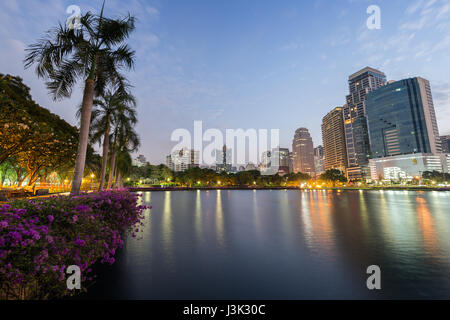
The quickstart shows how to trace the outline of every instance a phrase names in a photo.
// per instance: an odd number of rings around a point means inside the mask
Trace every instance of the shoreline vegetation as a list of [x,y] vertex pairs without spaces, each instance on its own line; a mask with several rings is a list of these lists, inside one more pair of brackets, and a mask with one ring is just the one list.
[[[134,238],[143,225],[144,211],[151,208],[140,204],[139,195],[122,190],[97,192],[72,196],[55,196],[44,199],[18,200],[0,206],[0,300],[58,299],[75,295],[85,291],[95,280],[94,267],[99,264],[114,264],[116,251],[123,246],[125,236],[130,233]],[[80,271],[80,281],[82,290],[69,290],[67,282],[70,275],[70,266],[78,266]]]

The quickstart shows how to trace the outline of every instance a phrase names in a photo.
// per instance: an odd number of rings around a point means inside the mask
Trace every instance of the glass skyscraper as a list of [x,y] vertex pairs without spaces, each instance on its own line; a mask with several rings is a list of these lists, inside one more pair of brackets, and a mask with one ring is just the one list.
[[441,153],[441,141],[439,135],[429,81],[419,77],[394,82],[380,88],[368,94],[366,98],[366,113],[368,121],[371,154],[372,158],[386,157],[413,153],[436,154]]
[[370,148],[367,125],[366,114],[366,95],[370,92],[375,90],[382,86],[386,83],[386,77],[384,73],[373,68],[367,67],[349,76],[349,94],[346,98],[347,102],[343,109],[348,164],[347,175],[350,180],[354,180],[368,177],[370,173],[369,171],[368,162],[370,155]]

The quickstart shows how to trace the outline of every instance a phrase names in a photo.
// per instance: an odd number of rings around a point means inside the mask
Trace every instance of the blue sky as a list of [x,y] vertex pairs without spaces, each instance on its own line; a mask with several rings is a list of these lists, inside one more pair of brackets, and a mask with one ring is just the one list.
[[[321,144],[320,126],[322,117],[335,106],[343,105],[348,92],[347,81],[349,75],[366,66],[371,66],[385,72],[388,79],[396,80],[419,75],[431,81],[440,134],[450,134],[450,0],[366,0],[312,1],[198,0],[182,1],[106,0],[106,15],[118,16],[130,12],[138,18],[137,29],[129,41],[137,53],[136,70],[129,74],[138,100],[139,123],[137,129],[142,141],[141,152],[153,163],[162,163],[174,144],[169,138],[173,130],[179,128],[193,129],[193,120],[202,120],[204,128],[232,129],[243,128],[280,129],[281,146],[290,147],[295,128],[306,127],[311,131],[315,145]],[[0,5],[0,72],[20,75],[31,88],[34,100],[75,124],[75,108],[81,100],[81,82],[71,99],[54,102],[48,94],[43,81],[37,78],[32,70],[23,70],[24,48],[42,36],[45,31],[67,18],[66,9],[71,4],[79,5],[84,13],[89,10],[97,12],[101,6],[101,0],[80,1],[51,0],[27,1],[1,0]],[[381,30],[369,30],[366,26],[367,6],[377,4],[381,9]]]

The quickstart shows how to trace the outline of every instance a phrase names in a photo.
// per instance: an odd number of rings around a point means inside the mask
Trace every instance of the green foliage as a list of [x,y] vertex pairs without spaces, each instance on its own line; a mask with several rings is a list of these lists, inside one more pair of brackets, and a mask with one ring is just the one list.
[[425,171],[424,173],[423,171],[422,177],[423,179],[435,181],[441,183],[439,182],[443,182],[450,181],[450,174],[448,173],[444,173],[436,171]]
[[340,170],[336,169],[332,169],[328,170],[320,176],[320,180],[335,182],[347,182],[347,179],[344,174]]
[[28,184],[32,185],[39,178],[47,176],[50,172],[58,170],[66,170],[73,165],[75,159],[78,136],[77,129],[53,113],[37,104],[32,100],[29,88],[25,86],[20,78],[7,75],[0,74],[0,101],[1,105],[0,120],[0,164],[8,159],[13,167],[17,166],[27,171]]

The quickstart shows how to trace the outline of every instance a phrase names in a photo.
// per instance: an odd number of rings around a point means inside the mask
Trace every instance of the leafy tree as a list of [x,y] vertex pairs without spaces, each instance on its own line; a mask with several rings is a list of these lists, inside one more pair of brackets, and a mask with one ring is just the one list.
[[334,183],[339,182],[347,182],[347,179],[343,173],[343,172],[337,169],[330,169],[321,175],[320,176],[320,180],[329,181]]
[[134,65],[134,53],[125,42],[129,35],[135,28],[135,18],[129,15],[119,19],[110,19],[103,16],[104,2],[99,16],[89,12],[81,17],[81,29],[71,28],[61,25],[49,31],[45,37],[29,47],[25,62],[25,67],[30,67],[36,63],[36,72],[38,76],[47,80],[46,84],[54,99],[66,98],[71,96],[72,90],[78,80],[84,81],[84,88],[80,127],[80,133],[72,189],[72,194],[78,194],[80,190],[85,164],[89,135],[89,131],[94,95],[101,96],[108,82],[112,82],[124,88],[126,80],[121,73],[122,69],[131,69]]

